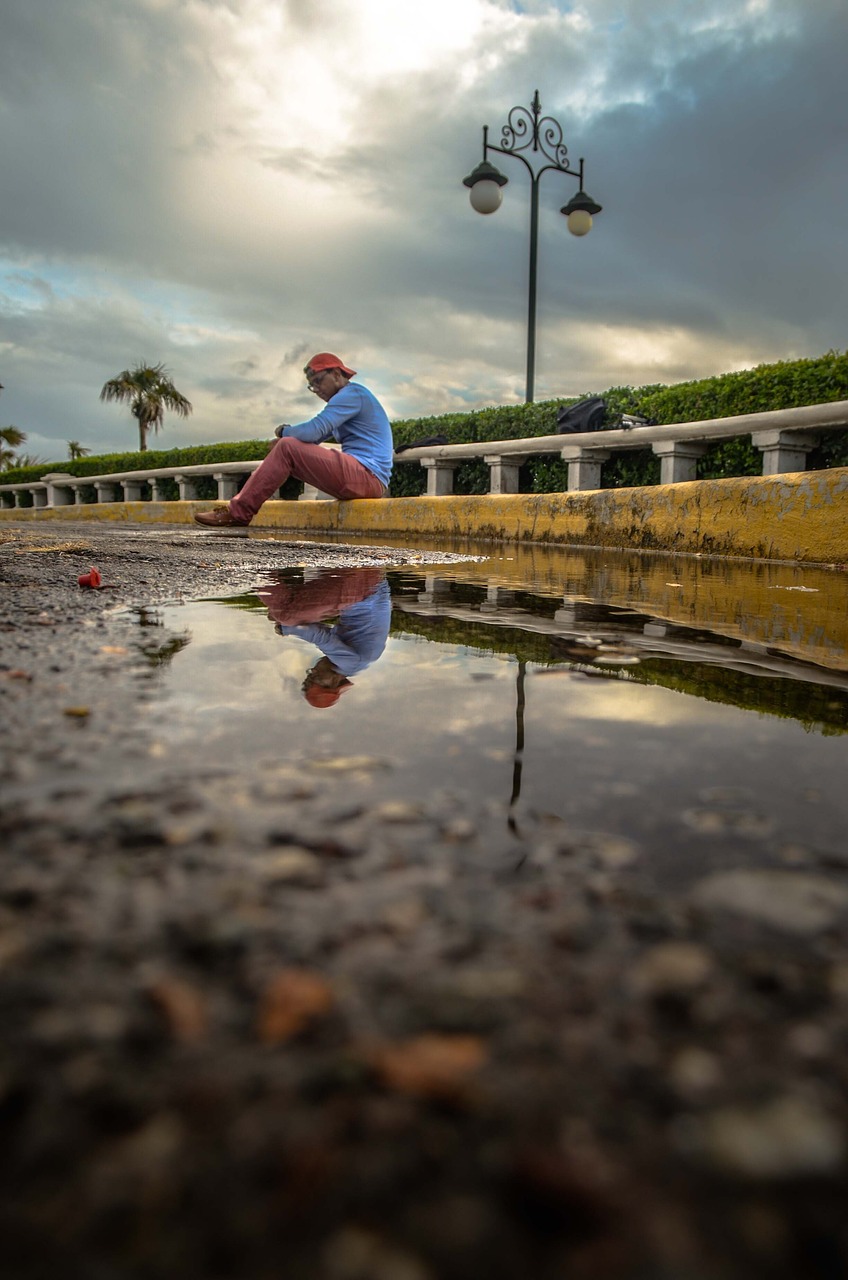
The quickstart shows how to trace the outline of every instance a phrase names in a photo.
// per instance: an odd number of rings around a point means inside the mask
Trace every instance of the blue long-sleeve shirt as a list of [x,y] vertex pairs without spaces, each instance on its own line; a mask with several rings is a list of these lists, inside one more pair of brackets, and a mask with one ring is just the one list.
[[328,657],[338,671],[347,677],[357,674],[377,660],[385,650],[391,621],[391,597],[388,583],[384,579],[366,600],[342,607],[338,622],[333,625],[319,623],[288,626],[279,624],[274,628],[280,636],[291,635],[313,643]]
[[391,478],[393,454],[393,439],[389,418],[373,393],[360,384],[350,382],[334,394],[322,411],[310,420],[285,427],[280,434],[285,437],[293,437],[308,443],[318,443],[333,438],[341,445],[342,451],[354,457],[387,486]]

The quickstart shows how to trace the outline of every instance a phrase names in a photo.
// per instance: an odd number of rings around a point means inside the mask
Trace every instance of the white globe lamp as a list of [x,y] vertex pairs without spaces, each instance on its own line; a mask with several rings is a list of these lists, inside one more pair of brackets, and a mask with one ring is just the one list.
[[464,185],[469,188],[471,206],[480,214],[491,214],[501,206],[503,195],[502,189],[509,180],[485,159],[463,180]]
[[566,218],[569,231],[577,237],[585,236],[591,230],[593,223],[593,215],[601,211],[601,207],[581,189],[560,211]]
[[493,213],[501,206],[503,199],[503,190],[494,180],[482,180],[475,183],[470,192],[470,202],[475,211],[484,215]]

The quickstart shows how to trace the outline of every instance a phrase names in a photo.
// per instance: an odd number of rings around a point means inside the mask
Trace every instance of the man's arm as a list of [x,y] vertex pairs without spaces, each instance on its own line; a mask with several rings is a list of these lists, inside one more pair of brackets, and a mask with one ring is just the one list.
[[310,420],[294,425],[284,424],[276,430],[275,434],[282,437],[293,437],[308,443],[317,443],[330,438],[338,439],[337,430],[346,421],[354,416],[359,408],[359,400],[348,387],[344,387],[332,397],[321,412]]
[[350,645],[339,635],[336,627],[323,624],[312,624],[290,625],[277,623],[273,629],[281,637],[292,636],[314,644],[344,675],[355,674],[365,663],[356,649]]

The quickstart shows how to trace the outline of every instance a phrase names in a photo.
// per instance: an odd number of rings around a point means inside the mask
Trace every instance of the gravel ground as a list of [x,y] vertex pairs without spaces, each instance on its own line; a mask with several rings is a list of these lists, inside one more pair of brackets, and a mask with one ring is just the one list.
[[[210,770],[199,751],[174,757],[152,714],[151,659],[124,610],[247,589],[270,560],[262,540],[175,531],[0,525],[0,694],[3,704],[0,882],[0,1250],[8,1279],[141,1280],[188,1276],[296,1280],[733,1280],[843,1277],[848,1271],[846,1140],[848,1129],[848,850],[773,845],[755,867],[728,863],[716,823],[717,870],[670,896],[652,878],[651,850],[528,814],[519,833],[507,831],[503,812],[398,794],[391,803],[369,803],[370,760],[360,757],[323,761],[323,772],[258,760]],[[273,564],[420,564],[426,555],[376,548],[274,543]],[[76,581],[94,563],[104,575],[100,591],[82,589]]]

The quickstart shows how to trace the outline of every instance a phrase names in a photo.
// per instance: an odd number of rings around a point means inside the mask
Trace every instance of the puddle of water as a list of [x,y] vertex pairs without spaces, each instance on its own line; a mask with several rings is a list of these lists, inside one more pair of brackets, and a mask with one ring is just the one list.
[[340,803],[460,797],[471,811],[494,806],[512,824],[553,822],[651,844],[670,864],[705,838],[731,848],[780,847],[788,861],[843,849],[848,806],[848,611],[840,597],[846,584],[835,575],[785,566],[721,565],[646,557],[615,559],[582,553],[550,562],[501,556],[482,565],[458,564],[437,571],[368,569],[296,570],[266,575],[258,593],[162,610],[161,622],[184,643],[167,642],[156,670],[157,706],[176,752],[201,749],[209,764],[303,764]]

